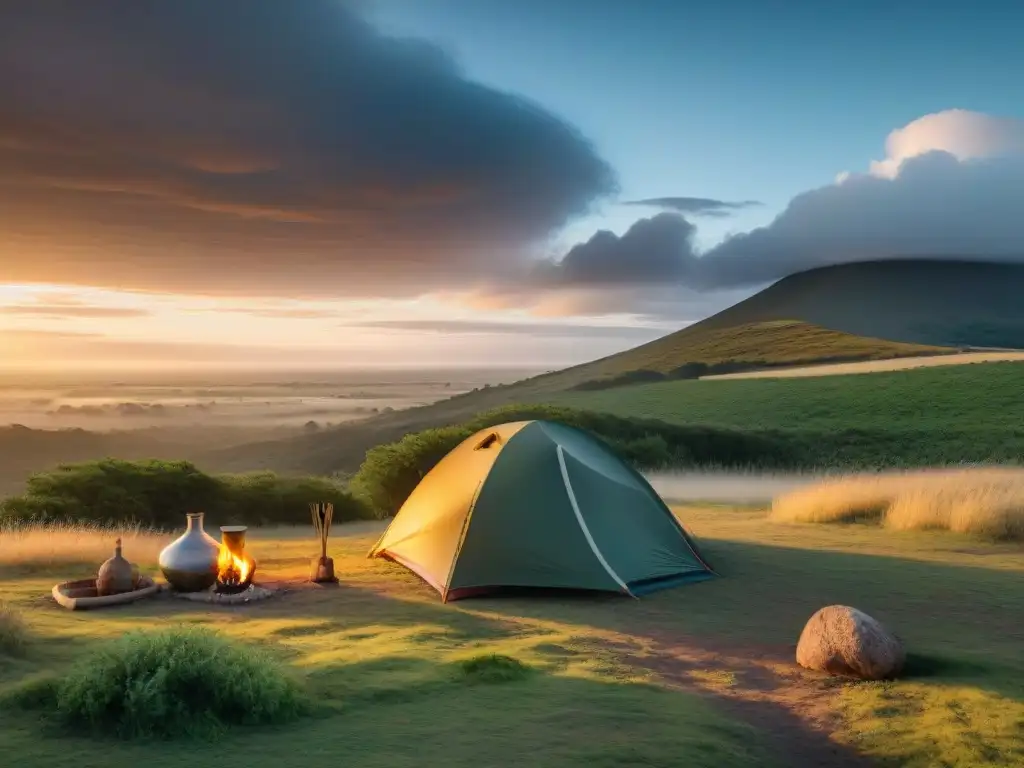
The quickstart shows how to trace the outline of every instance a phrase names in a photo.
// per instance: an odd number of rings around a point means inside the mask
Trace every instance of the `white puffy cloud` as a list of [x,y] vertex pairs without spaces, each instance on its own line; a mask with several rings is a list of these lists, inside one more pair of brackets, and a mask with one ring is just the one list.
[[890,133],[886,140],[886,159],[871,162],[870,171],[872,175],[890,178],[897,176],[901,165],[905,160],[935,151],[948,153],[960,161],[1009,155],[1024,154],[1024,120],[994,116],[960,109],[952,109],[923,116]]
[[871,163],[867,172],[842,174],[835,183],[797,195],[770,225],[730,238],[700,256],[692,272],[693,284],[706,288],[765,284],[798,271],[840,263],[897,258],[958,258],[978,260],[1024,262],[1024,230],[1019,221],[1024,205],[1024,121],[952,109],[920,118],[888,135],[885,159]]

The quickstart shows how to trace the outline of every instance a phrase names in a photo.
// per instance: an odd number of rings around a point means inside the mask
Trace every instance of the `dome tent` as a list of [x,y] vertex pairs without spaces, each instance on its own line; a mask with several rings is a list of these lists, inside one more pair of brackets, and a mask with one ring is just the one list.
[[368,555],[387,558],[407,567],[440,592],[444,602],[505,587],[537,587],[611,591],[633,596],[682,583],[705,579],[713,575],[693,541],[656,492],[641,475],[613,454],[607,446],[581,430],[547,421],[521,421],[487,428],[467,438],[425,475]]

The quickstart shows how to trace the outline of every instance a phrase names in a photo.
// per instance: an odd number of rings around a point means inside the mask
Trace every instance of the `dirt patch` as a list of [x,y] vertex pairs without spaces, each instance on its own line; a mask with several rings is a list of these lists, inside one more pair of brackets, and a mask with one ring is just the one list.
[[785,765],[825,768],[866,768],[877,763],[834,738],[842,719],[833,703],[837,694],[835,679],[801,670],[792,660],[793,648],[749,647],[731,647],[712,651],[698,645],[654,640],[643,645],[612,642],[607,646],[626,664],[653,674],[663,684],[712,698],[722,710],[762,731],[769,747]]

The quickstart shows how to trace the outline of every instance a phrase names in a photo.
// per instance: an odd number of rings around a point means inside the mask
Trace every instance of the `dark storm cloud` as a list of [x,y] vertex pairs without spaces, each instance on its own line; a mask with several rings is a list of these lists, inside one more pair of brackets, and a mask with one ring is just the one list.
[[495,321],[451,320],[383,320],[356,324],[345,324],[350,328],[369,328],[404,331],[456,334],[509,334],[539,337],[584,338],[617,338],[639,340],[650,340],[664,334],[665,329],[640,326],[585,325],[564,323],[522,323]]
[[534,277],[546,286],[571,286],[578,287],[640,285],[657,285],[667,282],[681,282],[687,279],[695,264],[691,240],[696,228],[681,215],[666,212],[637,221],[621,236],[606,230],[599,231],[588,240],[573,247],[558,261],[541,262]]
[[70,304],[38,305],[14,305],[0,306],[0,314],[60,318],[109,318],[150,316],[150,312],[144,309],[79,305]]
[[529,308],[541,314],[553,316],[628,314],[647,316],[661,322],[687,323],[700,319],[748,296],[750,291],[702,292],[693,288],[700,282],[701,262],[693,247],[694,225],[677,212],[662,212],[652,217],[636,220],[622,236],[606,230],[599,231],[588,240],[574,246],[562,256],[537,262],[527,276],[519,281],[493,286],[491,292],[478,304],[492,309]]
[[749,290],[704,291],[695,289],[700,280],[700,262],[693,245],[694,225],[679,213],[663,212],[634,222],[622,236],[605,230],[574,246],[564,256],[538,261],[525,277],[499,285],[495,284],[474,296],[474,305],[491,310],[527,308],[537,314],[554,317],[628,314],[643,317],[655,322],[680,325],[699,320],[751,295]]
[[629,311],[661,315],[691,312],[694,307],[712,307],[722,295],[739,297],[791,274],[816,267],[858,261],[898,258],[948,258],[1024,262],[1024,230],[1018,222],[1024,206],[1024,157],[1007,156],[962,160],[939,150],[905,159],[893,176],[855,174],[836,183],[798,195],[771,224],[730,238],[706,252],[697,253],[692,244],[693,226],[679,214],[665,213],[637,221],[622,237],[604,231],[570,249],[562,258],[543,262],[534,275],[535,285],[548,291],[576,291],[577,301],[563,301],[566,312]]
[[355,13],[353,5],[333,0],[218,0],[135,0],[39,0],[0,5],[0,264],[6,281],[39,281],[220,294],[335,295],[409,295],[515,269],[509,258],[615,190],[614,174],[576,129],[533,103],[471,81],[443,51],[422,41],[384,37]]
[[693,197],[658,197],[624,202],[623,205],[632,206],[654,207],[686,214],[701,216],[724,217],[746,208],[760,206],[760,201],[748,201],[730,202],[707,198]]

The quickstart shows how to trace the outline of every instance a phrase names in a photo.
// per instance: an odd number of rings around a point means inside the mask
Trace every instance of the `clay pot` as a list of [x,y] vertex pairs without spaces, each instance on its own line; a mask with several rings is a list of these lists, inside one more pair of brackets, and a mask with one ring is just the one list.
[[160,554],[159,564],[164,577],[173,589],[180,592],[196,592],[208,589],[214,584],[217,574],[217,564],[220,545],[217,540],[207,534],[203,528],[204,513],[187,513],[187,529],[183,535],[167,546]]
[[137,581],[134,567],[122,555],[122,542],[119,537],[115,543],[114,555],[100,566],[96,580],[96,587],[97,595],[101,597],[131,592],[134,588]]

